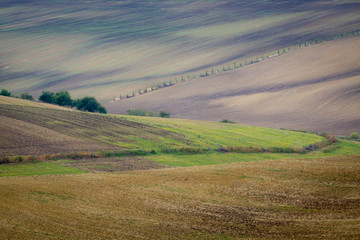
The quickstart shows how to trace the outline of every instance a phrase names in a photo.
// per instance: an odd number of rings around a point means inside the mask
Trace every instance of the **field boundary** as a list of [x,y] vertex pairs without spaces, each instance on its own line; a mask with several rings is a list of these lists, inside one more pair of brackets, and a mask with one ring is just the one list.
[[283,153],[304,154],[308,152],[321,149],[331,145],[337,142],[337,138],[331,135],[326,135],[323,141],[314,143],[304,147],[271,147],[267,148],[248,146],[250,147],[238,146],[222,146],[218,148],[193,148],[189,147],[173,148],[162,148],[157,152],[153,149],[137,149],[119,150],[103,151],[91,152],[85,151],[65,153],[34,155],[26,155],[4,156],[0,157],[0,164],[2,164],[44,161],[64,159],[69,159],[100,158],[122,157],[137,156],[143,156],[154,155],[159,153],[164,154],[201,154],[215,152],[251,153]]

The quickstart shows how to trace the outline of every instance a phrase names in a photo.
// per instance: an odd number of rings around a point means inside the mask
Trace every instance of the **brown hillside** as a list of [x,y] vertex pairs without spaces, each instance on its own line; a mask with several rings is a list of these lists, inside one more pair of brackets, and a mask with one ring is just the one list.
[[133,98],[107,104],[106,107],[110,113],[123,113],[130,108],[140,108],[154,111],[165,110],[171,112],[171,117],[218,121],[226,118],[239,123],[271,127],[325,131],[337,134],[348,134],[354,131],[360,132],[360,36],[346,39],[328,42],[294,51],[282,56],[225,73],[192,81]]
[[[174,141],[175,139],[181,142],[185,141],[183,135],[168,131],[155,127],[138,123],[107,115],[89,113],[77,111],[66,111],[58,109],[34,107],[32,106],[22,106],[26,101],[19,100],[19,105],[0,104],[0,156],[13,155],[33,155],[76,152],[81,151],[86,151],[95,152],[101,150],[119,150],[132,149],[142,147],[152,147],[157,144],[166,144],[166,141]],[[145,145],[143,144],[150,142],[152,146]]]

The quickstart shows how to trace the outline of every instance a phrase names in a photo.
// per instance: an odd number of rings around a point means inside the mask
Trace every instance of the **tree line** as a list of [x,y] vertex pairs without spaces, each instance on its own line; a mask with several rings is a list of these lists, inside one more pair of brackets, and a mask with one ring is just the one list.
[[[60,91],[55,93],[47,91],[43,91],[39,98],[39,101],[52,104],[56,104],[61,106],[76,107],[78,110],[92,112],[97,112],[105,114],[107,113],[106,109],[93,97],[86,97],[79,99],[73,100],[70,95],[68,91]],[[1,95],[10,97],[14,97],[29,100],[34,100],[33,96],[27,93],[23,93],[19,96],[13,96],[9,91],[5,89],[1,89],[0,94]]]
[[[1,89],[0,94],[0,95],[5,96],[11,97],[15,97],[17,98],[19,97],[17,96],[13,96],[12,93],[5,89]],[[19,96],[21,99],[32,100],[33,100],[33,96],[25,92],[23,94],[22,92],[20,96]]]
[[107,113],[106,109],[93,97],[86,97],[79,99],[77,99],[73,100],[70,95],[68,91],[62,91],[54,93],[52,92],[47,91],[43,91],[39,98],[40,101],[48,103],[55,104],[62,106],[76,107],[78,110],[92,112],[97,112],[105,114]]

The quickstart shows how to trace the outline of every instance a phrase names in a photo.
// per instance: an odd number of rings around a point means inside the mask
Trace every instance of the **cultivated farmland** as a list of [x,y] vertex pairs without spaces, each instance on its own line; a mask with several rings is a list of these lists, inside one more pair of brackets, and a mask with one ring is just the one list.
[[105,103],[116,97],[130,93],[135,90],[177,78],[180,79],[182,75],[195,74],[208,68],[232,64],[235,59],[246,59],[307,41],[356,30],[359,26],[360,15],[358,14],[359,2],[355,0],[341,1],[272,1],[254,0],[238,1],[234,0],[218,1],[105,1],[101,0],[88,2],[78,1],[22,1],[8,0],[0,3],[0,63],[1,87],[17,94],[26,91],[37,97],[44,90],[54,91],[68,90],[74,97],[93,96]]
[[128,172],[119,174],[86,174],[55,176],[8,177],[0,179],[0,237],[4,239],[110,239],[250,239],[262,239],[266,238],[279,239],[357,239],[360,235],[360,191],[359,187],[360,175],[359,155],[358,156],[332,157],[308,160],[274,160],[227,164],[221,165]]
[[360,132],[360,74],[359,70],[360,54],[360,37],[356,36],[346,39],[336,40],[302,48],[271,59],[223,73],[186,82],[147,94],[124,100],[110,103],[106,105],[109,112],[122,113],[131,108],[140,108],[154,111],[165,110],[170,112],[173,117],[219,121],[225,118],[244,124],[281,128],[315,130],[347,135],[353,132]]
[[56,109],[30,106],[22,106],[29,101],[17,99],[18,105],[0,104],[0,126],[2,134],[0,149],[1,155],[34,155],[54,153],[67,153],[75,151],[86,151],[95,152],[99,150],[125,150],[136,149],[149,150],[153,149],[157,151],[171,149],[187,148],[206,149],[215,149],[226,146],[261,147],[267,148],[278,147],[300,148],[323,141],[322,137],[310,134],[247,126],[208,122],[171,119],[150,118],[115,116],[88,113],[60,108]]
[[[360,2],[355,0],[303,1],[234,0],[214,1],[207,0],[129,1],[98,0],[28,1],[6,0],[0,2],[0,90],[0,123],[0,239],[360,239],[360,54]],[[108,108],[110,114],[91,113],[44,103],[19,99],[30,94],[37,98],[44,91],[69,91],[74,99],[93,95]],[[117,115],[125,113],[145,116]]]
[[[319,149],[313,148],[326,138],[313,134],[225,123],[192,120],[95,114],[60,108],[46,108],[46,104],[27,106],[28,101],[3,97],[2,101],[8,104],[0,104],[1,155],[59,153],[53,160],[17,156],[17,159],[29,159],[22,163],[0,164],[0,239],[102,239],[107,238],[122,239],[203,239],[276,238],[280,239],[297,238],[339,238],[356,239],[359,235],[360,214],[359,163],[360,147],[358,142],[342,140]],[[150,148],[157,151],[141,156],[113,156],[117,151]],[[63,154],[71,151],[99,151],[111,151],[112,155],[89,155]],[[310,148],[316,151],[294,153],[294,149]],[[276,152],[265,151],[272,148]]]

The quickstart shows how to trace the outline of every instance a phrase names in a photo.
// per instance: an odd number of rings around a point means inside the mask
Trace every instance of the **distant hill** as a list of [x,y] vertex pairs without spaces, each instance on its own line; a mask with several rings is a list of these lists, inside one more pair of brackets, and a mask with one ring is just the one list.
[[358,29],[360,18],[359,12],[360,4],[357,0],[343,1],[262,1],[245,0],[205,1],[201,0],[191,1],[107,1],[103,0],[91,1],[22,1],[9,0],[0,2],[0,87],[7,89],[16,94],[26,91],[38,98],[43,90],[55,92],[67,89],[73,97],[94,96],[103,103],[137,89],[147,87],[160,82],[180,78],[185,74],[194,74],[207,68],[232,64],[233,59],[244,59],[302,42]]
[[[141,117],[97,114],[78,111],[74,110],[70,111],[64,108],[46,108],[47,105],[33,102],[32,106],[25,106],[31,102],[15,98],[16,105],[3,104],[6,100],[15,102],[13,98],[3,97],[0,100],[0,130],[1,134],[0,147],[0,156],[54,154],[59,153],[63,154],[82,151],[95,152],[103,150],[118,150],[125,151],[129,150],[164,151],[184,148],[212,150],[227,146],[258,147],[270,148],[275,147],[287,147],[300,149],[311,144],[320,142],[324,139],[317,135],[233,124],[219,123],[201,121],[148,117]],[[43,107],[36,107],[37,103]]]
[[106,104],[108,111],[112,113],[125,113],[126,109],[133,108],[140,108],[154,111],[165,110],[170,112],[173,117],[218,121],[225,119],[229,119],[238,123],[280,128],[314,130],[347,135],[355,131],[360,132],[360,71],[359,64],[360,36],[327,42],[307,47],[258,63],[227,72],[208,77],[186,82],[133,98]]

